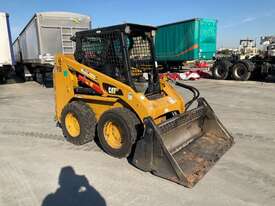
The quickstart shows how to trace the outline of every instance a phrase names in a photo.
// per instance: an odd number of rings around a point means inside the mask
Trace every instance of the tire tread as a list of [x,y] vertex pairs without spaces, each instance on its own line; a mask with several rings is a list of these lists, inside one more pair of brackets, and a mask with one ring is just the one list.
[[[103,134],[98,134],[100,143],[104,151],[110,155],[117,158],[122,158],[127,157],[130,155],[133,144],[135,143],[138,135],[138,129],[137,129],[141,123],[137,116],[130,110],[126,108],[114,108],[109,110],[108,110],[101,116],[104,116],[108,114],[119,115],[123,120],[127,126],[130,132],[130,138],[131,138],[129,147],[128,148],[124,148],[124,150],[118,151],[117,151],[115,155],[110,148],[107,146],[106,148],[105,141],[101,139],[104,139]],[[102,120],[99,120],[98,127],[103,127],[103,125],[101,124],[105,123],[100,121]],[[99,128],[98,131],[100,130]]]
[[[80,101],[75,101],[70,103],[63,109],[61,117],[61,123],[63,134],[69,142],[70,142],[76,145],[82,145],[93,140],[95,136],[96,124],[96,120],[95,115],[91,108],[84,102]],[[77,113],[80,118],[79,121],[80,126],[82,131],[81,132],[80,137],[74,138],[76,137],[70,137],[70,136],[67,131],[65,125],[65,116],[69,111],[73,111]]]

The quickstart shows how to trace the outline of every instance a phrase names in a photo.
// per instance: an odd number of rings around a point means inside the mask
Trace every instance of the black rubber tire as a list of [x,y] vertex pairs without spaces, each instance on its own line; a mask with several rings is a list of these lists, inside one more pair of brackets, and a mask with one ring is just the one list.
[[[134,144],[136,140],[138,135],[138,131],[137,131],[141,124],[138,118],[133,112],[128,109],[124,108],[115,108],[107,111],[103,113],[100,119],[99,119],[97,128],[99,140],[101,146],[106,153],[112,156],[117,158],[121,158],[128,157],[131,152],[133,144]],[[119,127],[122,134],[122,145],[119,149],[115,149],[108,144],[104,136],[104,131],[103,133],[104,125],[110,121],[114,122],[118,127]]]
[[214,64],[211,70],[212,70],[212,75],[214,79],[223,80],[227,79],[229,75],[230,68],[232,65],[232,63],[230,61],[226,60],[217,60]]
[[254,80],[259,81],[265,81],[267,77],[268,77],[270,73],[271,75],[272,64],[265,62],[260,65],[256,65],[258,66],[254,68],[256,69],[252,72],[252,74],[251,78]]
[[266,81],[264,80],[268,77],[268,73],[262,73],[260,69],[258,69],[254,71],[251,75],[251,79],[257,81]]
[[252,72],[254,68],[251,68],[254,66],[248,62],[250,61],[240,61],[233,65],[232,70],[232,77],[234,80],[241,81],[246,81],[250,79],[251,75],[251,70]]
[[[96,118],[94,113],[90,107],[84,102],[79,101],[75,101],[70,103],[66,106],[64,108],[61,115],[61,125],[63,133],[64,137],[65,136],[66,140],[76,145],[82,145],[94,139],[96,132]],[[65,124],[65,118],[68,113],[72,113],[76,118],[77,119],[80,126],[80,132],[79,136],[75,137],[72,137],[67,130]]]
[[33,80],[30,78],[32,77],[26,77],[25,74],[25,69],[29,71],[30,73],[29,67],[27,65],[23,65],[23,69],[22,67],[23,71],[22,69],[22,74],[21,74],[23,79],[25,82]]

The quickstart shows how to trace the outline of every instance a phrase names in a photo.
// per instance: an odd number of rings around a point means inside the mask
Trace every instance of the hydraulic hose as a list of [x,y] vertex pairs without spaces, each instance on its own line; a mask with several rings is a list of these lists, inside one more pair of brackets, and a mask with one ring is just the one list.
[[194,87],[190,86],[191,85],[187,85],[177,81],[175,81],[175,85],[179,86],[188,90],[192,92],[193,94],[193,98],[185,104],[186,111],[198,98],[199,98],[200,94],[199,90]]

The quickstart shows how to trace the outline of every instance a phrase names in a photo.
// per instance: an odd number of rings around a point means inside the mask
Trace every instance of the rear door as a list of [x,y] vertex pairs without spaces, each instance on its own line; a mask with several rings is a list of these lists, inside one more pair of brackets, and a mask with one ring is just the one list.
[[199,58],[205,60],[210,60],[215,56],[216,50],[216,41],[217,31],[217,20],[205,19],[201,19],[199,22],[199,29],[200,27],[199,34],[199,44],[200,48],[199,53]]
[[41,15],[39,19],[40,26],[41,40],[41,48],[42,56],[45,55],[53,56],[57,53],[72,54],[74,53],[75,45],[70,39],[76,32],[90,29],[90,18],[82,18],[81,20],[75,21],[73,17],[67,16],[58,15],[54,16]]

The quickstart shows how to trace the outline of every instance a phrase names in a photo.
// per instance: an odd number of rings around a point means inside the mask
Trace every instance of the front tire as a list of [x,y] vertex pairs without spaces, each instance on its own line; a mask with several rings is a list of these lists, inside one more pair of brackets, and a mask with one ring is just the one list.
[[137,129],[140,125],[140,121],[134,113],[129,110],[125,108],[114,108],[104,112],[100,119],[98,123],[98,133],[99,141],[104,151],[110,155],[117,158],[121,158],[128,157],[131,152],[133,144],[134,144],[138,135]]
[[63,134],[67,140],[68,141],[76,145],[82,145],[88,142],[93,140],[95,136],[96,124],[96,120],[94,112],[92,110],[86,103],[78,101],[77,101],[70,103],[66,106],[64,108],[61,115],[61,125],[63,133]]

